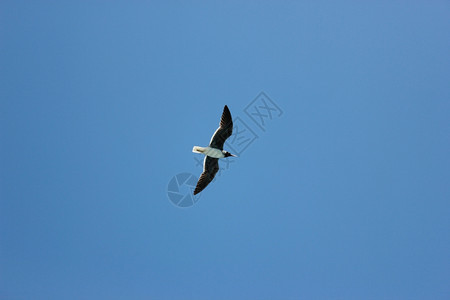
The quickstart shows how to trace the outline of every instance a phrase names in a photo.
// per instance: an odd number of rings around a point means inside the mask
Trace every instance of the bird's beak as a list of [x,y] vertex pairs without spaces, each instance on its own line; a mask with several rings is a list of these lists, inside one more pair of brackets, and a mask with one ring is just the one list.
[[237,156],[230,153],[231,156],[234,157],[239,157]]

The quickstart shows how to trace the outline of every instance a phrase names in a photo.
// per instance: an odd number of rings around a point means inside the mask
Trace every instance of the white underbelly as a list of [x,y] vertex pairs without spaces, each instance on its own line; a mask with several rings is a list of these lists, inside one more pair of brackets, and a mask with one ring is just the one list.
[[221,150],[209,147],[205,147],[205,149],[203,153],[204,154],[211,157],[218,158],[223,158],[224,156],[224,155]]

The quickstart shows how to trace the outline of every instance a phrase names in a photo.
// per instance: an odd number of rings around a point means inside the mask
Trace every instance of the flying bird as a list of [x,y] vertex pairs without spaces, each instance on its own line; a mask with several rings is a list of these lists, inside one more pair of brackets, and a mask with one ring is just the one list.
[[232,134],[233,126],[232,117],[230,112],[227,106],[225,105],[222,116],[220,122],[219,128],[216,130],[211,139],[208,147],[204,147],[194,146],[192,151],[196,153],[201,153],[205,155],[203,166],[203,171],[197,183],[196,187],[194,191],[194,195],[200,193],[214,178],[219,169],[219,165],[218,162],[219,158],[229,157],[231,156],[235,157],[237,156],[223,150],[223,146],[227,138],[229,138]]

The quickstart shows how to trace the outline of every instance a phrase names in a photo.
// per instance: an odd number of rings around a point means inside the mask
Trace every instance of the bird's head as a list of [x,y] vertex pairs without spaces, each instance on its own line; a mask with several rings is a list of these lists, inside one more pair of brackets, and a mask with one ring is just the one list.
[[237,156],[230,153],[226,151],[223,151],[224,157],[228,157],[232,156],[233,157],[237,157]]

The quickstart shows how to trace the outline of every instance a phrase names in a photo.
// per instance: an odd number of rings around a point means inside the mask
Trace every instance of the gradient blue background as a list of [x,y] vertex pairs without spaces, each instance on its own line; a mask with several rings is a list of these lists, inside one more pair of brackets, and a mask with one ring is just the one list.
[[[285,2],[270,1],[111,2],[1,1],[0,12],[0,299],[448,299],[450,292],[450,121],[450,5],[448,1],[349,1]],[[230,168],[202,193],[199,203],[187,209],[176,208],[167,198],[167,185],[172,177],[181,172],[200,173],[191,153],[192,145],[205,145],[216,128],[225,103],[234,115],[245,117],[244,108],[263,90],[284,110],[283,116],[270,122],[265,133],[254,127],[259,137]]]

